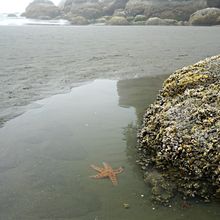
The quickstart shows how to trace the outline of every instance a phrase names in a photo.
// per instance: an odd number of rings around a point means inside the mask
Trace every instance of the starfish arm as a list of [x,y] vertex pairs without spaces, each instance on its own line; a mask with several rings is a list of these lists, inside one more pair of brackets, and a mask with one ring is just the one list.
[[118,174],[124,171],[125,170],[121,167],[119,167],[119,168],[114,170],[114,173],[117,174]]
[[106,175],[98,174],[96,175],[90,176],[90,178],[94,178],[97,179],[108,177]]
[[104,169],[112,169],[110,165],[108,163],[104,162],[103,163]]
[[103,170],[103,168],[98,167],[92,164],[93,165],[90,165],[93,169],[99,172],[102,172]]
[[109,175],[109,177],[111,181],[114,186],[118,185],[118,183],[116,175],[113,173]]
[[117,177],[116,175],[122,172],[123,172],[124,169],[121,167],[120,167],[117,169],[113,170],[111,166],[108,163],[104,162],[103,161],[103,166],[105,167],[101,168],[94,165],[91,165],[91,167],[95,170],[99,172],[97,175],[89,176],[92,178],[98,179],[108,177],[111,181],[114,186],[118,185]]

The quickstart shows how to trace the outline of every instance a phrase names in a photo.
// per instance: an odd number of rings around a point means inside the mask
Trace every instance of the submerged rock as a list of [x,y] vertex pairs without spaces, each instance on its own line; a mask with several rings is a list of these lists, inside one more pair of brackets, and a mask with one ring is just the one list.
[[[175,188],[186,197],[198,197],[206,200],[220,197],[220,191],[220,55],[205,59],[195,64],[176,71],[165,81],[162,89],[156,100],[146,111],[143,121],[143,126],[138,135],[139,139],[139,146],[140,158],[139,163],[144,171],[149,173],[153,169],[160,173],[166,181],[175,184]],[[161,196],[159,193],[154,199],[158,201]]]
[[220,9],[216,8],[208,8],[204,9],[197,11],[190,16],[189,23],[192,25],[219,25],[220,23]]
[[169,203],[170,199],[172,198],[174,194],[175,186],[174,184],[170,183],[164,178],[162,174],[156,171],[151,171],[153,172],[145,172],[144,177],[144,181],[151,187],[152,199],[157,202],[165,204]]

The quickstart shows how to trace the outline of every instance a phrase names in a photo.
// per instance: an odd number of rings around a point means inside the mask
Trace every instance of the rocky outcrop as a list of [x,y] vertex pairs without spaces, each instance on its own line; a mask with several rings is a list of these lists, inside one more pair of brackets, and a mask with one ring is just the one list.
[[220,198],[220,106],[220,55],[205,59],[195,64],[176,71],[165,81],[162,89],[156,100],[146,111],[143,121],[143,126],[138,135],[139,139],[139,144],[140,160],[138,162],[146,174],[144,178],[148,180],[156,175],[148,175],[153,170],[159,172],[162,177],[157,175],[157,179],[161,185],[172,183],[173,187],[164,189],[172,193],[166,197],[160,195],[161,186],[157,191],[153,198],[157,201],[165,202],[169,201],[175,189],[181,193],[184,197],[198,197],[206,200]]
[[[146,17],[145,20],[151,17],[158,17],[162,19],[171,19],[181,21],[188,21],[191,14],[200,9],[205,8],[205,0],[189,0],[187,1],[167,0],[108,0],[98,1],[100,0],[67,0],[63,3],[62,1],[62,7],[65,13],[66,14],[74,16],[82,16],[88,19],[97,19],[104,16],[121,16],[125,17],[129,20],[133,17],[140,15]],[[144,22],[142,21],[132,20],[131,23],[140,22]]]
[[126,11],[129,16],[135,16],[139,14],[145,15],[147,18],[154,17],[158,17],[164,19],[172,19],[177,20],[188,21],[189,18],[191,14],[198,10],[203,8],[206,6],[205,2],[197,0],[197,1],[190,0],[188,1],[157,1],[137,0],[129,0],[127,4],[125,9]]
[[76,17],[72,17],[69,19],[71,24],[74,25],[88,25],[89,23],[87,19],[81,16],[74,16]]
[[[194,14],[198,11],[207,7],[207,5],[219,7],[219,1],[215,0],[145,0],[77,0],[60,0],[59,8],[54,5],[51,1],[47,0],[35,0],[26,8],[26,12],[22,15],[29,18],[42,19],[47,19],[62,18],[66,19],[70,21],[75,20],[76,17],[85,18],[88,22],[88,24],[94,23],[102,18],[107,16],[118,17],[125,17],[124,21],[127,20],[129,24],[134,25],[145,25],[145,22],[148,18],[147,24],[154,25],[175,25],[177,20],[178,25],[185,24],[189,21],[189,18],[192,18],[189,24],[200,23],[196,21],[194,23]],[[214,15],[210,14],[215,11],[209,11],[208,17],[210,17],[210,21]],[[200,25],[203,25],[202,21]],[[114,17],[113,21],[116,19]],[[209,25],[208,23],[204,25]],[[215,19],[218,21],[219,19]],[[170,20],[163,20],[168,19]]]
[[216,8],[207,8],[198,11],[191,15],[190,20],[189,18],[189,23],[192,25],[219,25],[220,23],[220,9]]
[[71,14],[73,15],[71,16],[82,16],[88,19],[96,19],[102,16],[103,16],[102,8],[101,8],[99,4],[91,3],[92,4],[84,5],[76,5],[73,7],[72,8],[70,12],[68,13]]
[[30,3],[26,9],[25,13],[22,14],[22,16],[24,16],[28,18],[39,19],[53,19],[61,15],[61,12],[59,8],[54,5],[51,1],[47,0],[36,0],[31,3]]
[[101,18],[99,17],[106,15],[104,16],[113,15],[115,11],[115,10],[119,9],[124,8],[128,0],[105,0],[101,1],[97,0],[67,0],[64,4],[64,9],[65,13],[70,13],[73,15],[83,16],[84,17],[88,19],[94,19]]
[[110,16],[108,15],[112,15],[114,14],[115,10],[120,9],[124,9],[126,5],[129,0],[116,0],[110,1],[108,0],[104,0],[101,4],[103,8],[103,12],[104,14]]
[[134,19],[134,22],[146,21],[147,20],[146,16],[142,15],[136,15]]
[[153,18],[149,18],[146,22],[146,25],[177,25],[178,23],[178,21],[171,19],[163,19],[156,17],[151,17]]
[[128,25],[129,23],[126,18],[119,16],[113,16],[108,22],[107,24],[112,25]]
[[106,17],[102,17],[97,19],[96,18],[95,23],[100,24],[106,24],[107,20],[107,18]]
[[135,17],[137,15],[144,15],[144,13],[146,9],[151,7],[152,3],[148,1],[134,0],[129,0],[127,4],[126,5],[125,10],[128,16],[133,16]]

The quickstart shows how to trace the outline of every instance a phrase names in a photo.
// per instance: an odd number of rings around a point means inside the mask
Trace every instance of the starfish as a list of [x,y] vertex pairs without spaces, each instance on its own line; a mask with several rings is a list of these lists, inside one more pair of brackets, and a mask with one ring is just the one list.
[[122,172],[123,172],[124,169],[121,167],[118,168],[113,170],[111,166],[105,162],[103,162],[103,166],[105,167],[101,168],[94,165],[91,165],[91,167],[95,170],[99,172],[99,174],[91,176],[89,177],[97,179],[108,177],[112,181],[113,185],[117,185],[118,184],[117,177],[116,175]]

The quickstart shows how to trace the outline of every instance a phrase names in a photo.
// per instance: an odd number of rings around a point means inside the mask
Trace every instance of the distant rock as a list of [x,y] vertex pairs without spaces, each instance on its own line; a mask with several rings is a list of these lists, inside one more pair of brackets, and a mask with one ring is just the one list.
[[103,0],[101,4],[103,9],[103,13],[106,15],[113,15],[115,11],[115,10],[120,9],[125,9],[126,3],[127,5],[128,0]]
[[220,9],[216,8],[208,8],[200,10],[192,14],[189,20],[189,24],[194,25],[219,25],[220,23]]
[[125,10],[128,15],[129,16],[133,16],[135,17],[137,15],[143,15],[145,11],[148,7],[151,7],[151,3],[149,1],[133,0],[129,0],[127,4],[126,5]]
[[151,17],[153,18],[149,18],[146,22],[146,25],[177,25],[178,23],[179,22],[173,19],[163,19],[156,17]]
[[72,17],[70,20],[71,24],[74,25],[88,25],[89,23],[87,19],[81,16],[74,16],[76,17]]
[[6,16],[8,17],[17,17],[17,15],[12,13],[11,13]]
[[62,4],[62,8],[65,14],[70,13],[73,15],[78,16],[82,16],[88,19],[97,19],[103,16],[112,16],[117,9],[121,9],[125,8],[125,6],[128,0],[101,0],[103,1],[95,0],[67,0]]
[[109,25],[129,25],[129,23],[126,18],[118,16],[113,16],[108,22]]
[[134,22],[146,21],[147,20],[146,16],[142,15],[136,15],[134,19]]
[[133,25],[145,25],[147,19],[146,16],[142,15],[137,15],[134,17],[129,17],[127,18],[129,22]]
[[114,12],[113,16],[127,17],[126,16],[126,14],[124,10],[122,9],[116,9]]
[[77,15],[82,16],[88,19],[95,19],[101,17],[103,15],[102,10],[99,6],[100,5],[91,5],[89,6],[84,6],[76,7],[71,10],[71,12],[73,15]]
[[161,0],[129,0],[125,8],[126,13],[130,16],[143,15],[144,15],[148,18],[153,17],[158,17],[164,19],[172,19],[180,21],[182,20],[184,21],[188,20],[191,14],[198,10],[206,7],[206,5],[204,1],[200,0],[177,1]]
[[52,18],[49,16],[40,16],[36,19],[43,20],[50,20]]
[[[175,25],[176,21],[178,21],[178,25],[185,24],[189,21],[191,15],[198,11],[207,7],[207,5],[210,7],[220,7],[220,0],[61,0],[58,8],[49,0],[34,0],[26,9],[26,11],[23,15],[29,18],[44,19],[65,18],[71,21],[72,19],[77,17],[84,18],[90,23],[95,23],[100,21],[99,19],[107,16],[114,17],[123,17],[126,19],[121,19],[122,24],[124,22],[128,24],[140,25],[144,25],[147,19],[152,18],[146,24],[159,25]],[[113,21],[107,21],[106,23],[110,24],[112,22],[119,22],[119,19],[113,18]],[[158,19],[154,20],[156,16]],[[172,19],[170,20],[163,20],[165,19]]]
[[[82,16],[89,20],[94,22],[99,21],[98,19],[105,16],[121,17],[125,17],[127,21],[131,24],[139,25],[143,25],[145,21],[149,18],[153,17],[157,17],[161,19],[170,19],[179,21],[179,25],[183,21],[188,21],[190,17],[194,12],[207,7],[206,0],[62,0],[60,5],[65,15],[69,14],[68,15],[69,17],[76,16]],[[163,25],[169,25],[173,21],[162,21]]]
[[100,24],[105,24],[107,20],[105,17],[101,17],[101,18],[96,19],[95,23]]
[[54,3],[48,0],[36,0],[31,3],[30,3],[26,9],[25,13],[22,14],[22,16],[24,16],[28,18],[39,19],[53,19],[61,15],[61,12],[59,8],[53,4]]

